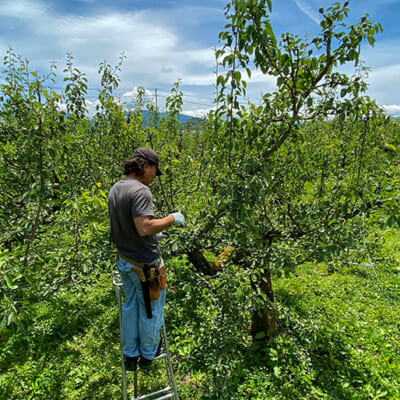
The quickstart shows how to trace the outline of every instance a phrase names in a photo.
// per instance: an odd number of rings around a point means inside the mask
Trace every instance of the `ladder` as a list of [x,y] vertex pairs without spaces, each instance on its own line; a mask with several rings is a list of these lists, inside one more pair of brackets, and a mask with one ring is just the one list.
[[[173,373],[171,360],[167,342],[166,328],[164,323],[160,330],[161,350],[160,354],[155,357],[153,361],[161,360],[164,359],[168,378],[169,385],[162,389],[145,395],[138,396],[138,370],[134,370],[134,397],[130,400],[141,400],[145,399],[158,400],[163,400],[170,399],[179,400]],[[121,291],[122,283],[118,271],[112,272],[112,282],[114,286],[118,304],[119,317],[120,339],[121,360],[122,370],[122,384],[123,400],[128,400],[127,385],[127,379],[123,351],[122,324],[122,308]]]

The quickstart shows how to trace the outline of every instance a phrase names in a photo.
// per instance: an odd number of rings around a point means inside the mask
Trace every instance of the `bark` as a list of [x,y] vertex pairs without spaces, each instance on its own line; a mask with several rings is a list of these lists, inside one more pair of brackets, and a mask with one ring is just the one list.
[[196,270],[206,275],[213,275],[217,273],[218,269],[214,263],[208,261],[203,254],[200,248],[196,247],[195,248],[187,252],[187,256],[188,256],[190,262],[192,263]]
[[261,289],[262,293],[266,294],[268,300],[257,309],[253,311],[252,318],[251,333],[253,337],[258,333],[264,332],[269,337],[273,336],[277,330],[277,313],[275,308],[274,295],[272,284],[271,274],[268,269],[264,269],[262,275],[258,277],[258,280],[251,285],[255,291],[259,288]]

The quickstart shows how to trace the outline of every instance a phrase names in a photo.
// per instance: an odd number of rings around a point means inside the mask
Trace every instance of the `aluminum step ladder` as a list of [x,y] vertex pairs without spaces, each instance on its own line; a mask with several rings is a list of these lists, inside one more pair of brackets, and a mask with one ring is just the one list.
[[[160,330],[161,350],[160,354],[155,357],[153,361],[155,361],[164,359],[168,378],[169,385],[162,389],[145,395],[138,396],[138,369],[132,373],[134,373],[134,397],[130,400],[141,400],[145,399],[158,400],[172,399],[179,400],[173,373],[171,360],[167,342],[166,328],[164,323]],[[121,291],[122,283],[118,271],[112,272],[112,282],[114,286],[118,303],[119,317],[120,339],[121,360],[122,370],[122,384],[123,400],[128,400],[127,385],[127,379],[123,351],[122,324],[122,308]]]

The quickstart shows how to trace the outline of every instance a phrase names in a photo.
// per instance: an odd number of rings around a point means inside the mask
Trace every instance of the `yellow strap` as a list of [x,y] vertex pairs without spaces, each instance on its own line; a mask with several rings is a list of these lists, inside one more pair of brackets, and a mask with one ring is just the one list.
[[142,282],[146,282],[146,278],[141,268],[143,268],[145,264],[146,263],[142,263],[134,261],[125,256],[120,253],[118,253],[120,257],[132,265],[131,270],[132,271],[136,272],[139,276]]
[[145,282],[146,280],[146,278],[142,270],[134,265],[133,266],[132,268],[131,266],[131,271],[132,271],[136,272],[139,276],[142,282]]

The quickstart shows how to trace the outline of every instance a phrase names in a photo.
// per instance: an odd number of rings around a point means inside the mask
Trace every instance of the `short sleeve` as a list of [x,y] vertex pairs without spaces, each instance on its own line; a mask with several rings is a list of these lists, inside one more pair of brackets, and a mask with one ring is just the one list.
[[132,218],[143,216],[154,216],[154,209],[151,192],[149,188],[144,188],[141,190],[137,191],[134,195],[131,200],[131,210]]

